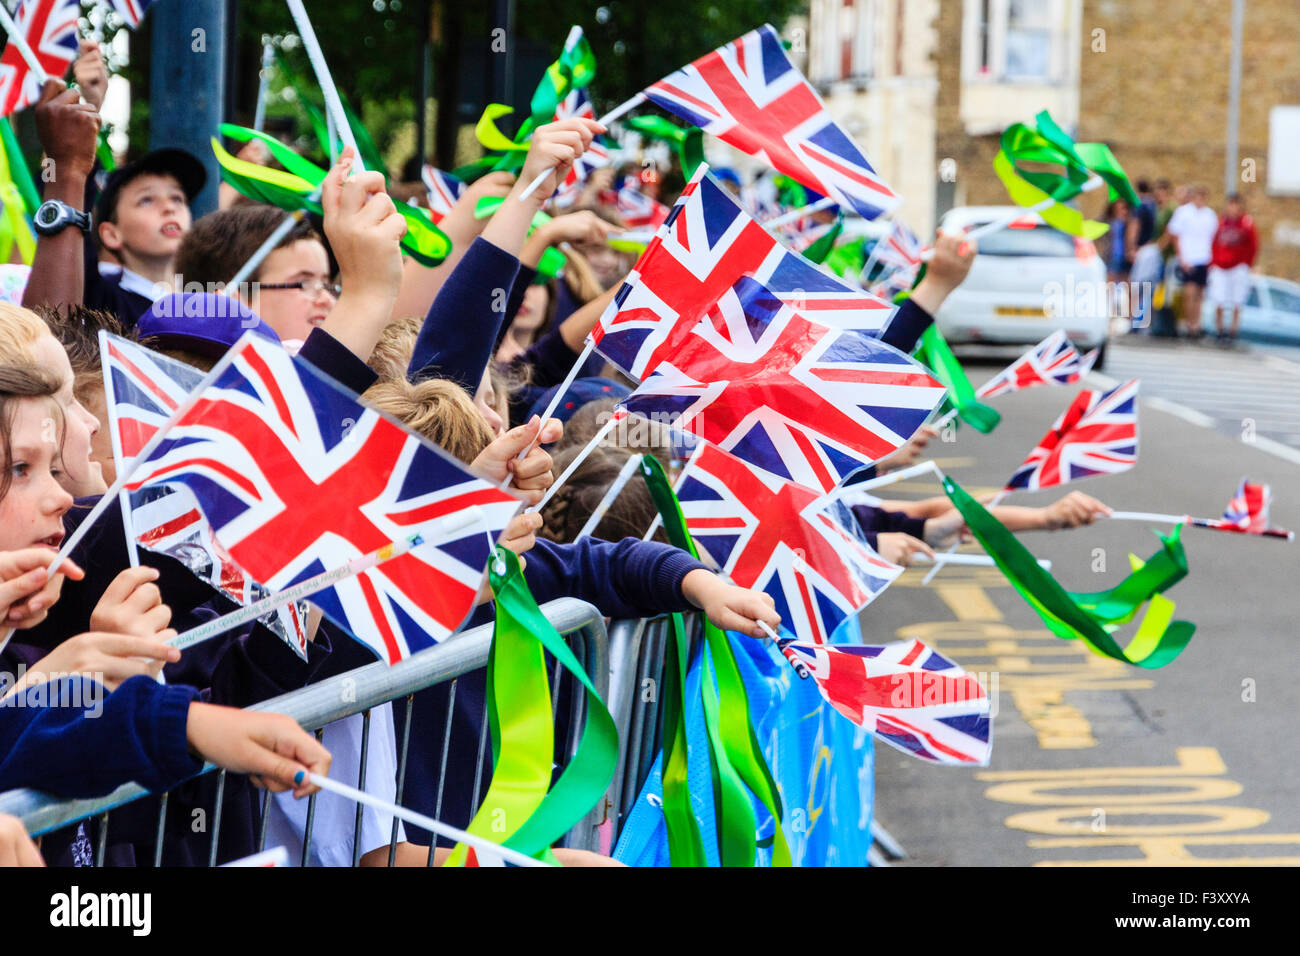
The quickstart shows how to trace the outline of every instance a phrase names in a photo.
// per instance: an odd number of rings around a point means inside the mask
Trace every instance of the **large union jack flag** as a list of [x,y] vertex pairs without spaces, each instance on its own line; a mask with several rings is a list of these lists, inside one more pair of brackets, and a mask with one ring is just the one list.
[[690,432],[755,466],[805,486],[827,493],[849,475],[900,448],[944,400],[945,390],[919,363],[868,334],[822,326],[795,312],[755,280],[742,277],[677,344],[674,350],[624,403],[627,410]]
[[463,181],[429,164],[425,164],[422,169],[422,180],[426,189],[430,210],[430,217],[436,225],[448,214],[467,187]]
[[991,755],[992,729],[989,695],[976,678],[917,639],[881,645],[821,645],[786,640],[779,643],[783,654],[798,668],[803,668],[816,683],[823,696],[837,711],[884,742],[919,759],[946,765],[987,765]]
[[987,398],[1039,385],[1067,385],[1076,383],[1090,371],[1096,355],[1095,351],[1084,357],[1079,355],[1063,330],[1057,330],[977,390],[977,398]]
[[749,274],[811,321],[830,327],[879,332],[892,316],[892,305],[853,287],[785,247],[741,209],[728,191],[706,175],[707,165],[701,165],[592,332],[592,337],[602,355],[635,379],[644,379],[667,357],[672,356],[700,318],[742,277]]
[[[80,0],[23,0],[13,18],[41,66],[50,77],[62,77],[78,54],[78,38],[77,25],[81,10]],[[40,95],[40,84],[19,51],[16,44],[10,40],[0,55],[0,116],[6,116],[37,101]]]
[[848,508],[838,501],[823,499],[813,491],[753,469],[743,461],[704,444],[685,469],[677,492],[688,529],[696,542],[737,585],[770,593],[783,622],[801,639],[824,644],[841,621],[866,606],[903,571],[882,559],[872,550]]
[[274,343],[246,333],[143,451],[126,485],[129,490],[179,484],[191,491],[219,542],[246,573],[275,591],[340,567],[418,534],[423,542],[377,566],[338,582],[310,598],[324,614],[391,664],[437,642],[457,628],[473,606],[492,544],[518,507],[518,500],[470,474],[439,449],[357,401],[353,394]]
[[[611,159],[609,148],[596,136],[583,155],[576,160],[551,198],[551,202],[561,209],[572,205],[578,198],[586,181],[593,171],[610,163]],[[584,88],[572,89],[557,106],[554,117],[557,121],[570,118],[596,119],[593,106]]]
[[[124,474],[129,464],[171,417],[204,377],[199,370],[116,336],[101,331],[100,342],[104,371],[108,425],[119,472]],[[180,485],[142,491],[129,496],[131,512],[129,524],[139,544],[182,562],[196,575],[243,605],[265,598],[269,592],[243,572],[215,539],[192,494]],[[258,619],[306,660],[307,654],[306,607],[304,603],[291,603]]]
[[1051,487],[1094,475],[1116,473],[1128,470],[1136,464],[1138,447],[1137,397],[1139,382],[1135,378],[1106,392],[1082,390],[1007,483],[1007,490],[1021,489],[1030,490]]
[[787,57],[775,30],[768,24],[704,56],[646,89],[646,98],[749,155],[760,158],[779,171],[870,220],[898,205],[900,200],[878,176],[854,141],[832,117],[817,93]]

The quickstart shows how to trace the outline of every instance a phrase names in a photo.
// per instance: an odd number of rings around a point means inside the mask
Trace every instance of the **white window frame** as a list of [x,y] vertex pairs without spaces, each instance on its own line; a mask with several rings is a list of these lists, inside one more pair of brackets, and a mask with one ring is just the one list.
[[1040,0],[1041,5],[1049,8],[1047,20],[1051,31],[1047,75],[1038,77],[1007,77],[1006,72],[1006,46],[1010,5],[1009,0],[989,0],[988,46],[990,67],[988,74],[980,73],[980,18],[983,0],[964,0],[962,28],[962,72],[965,82],[1000,83],[1019,85],[1059,85],[1064,82],[1067,74],[1067,42],[1070,30],[1066,18],[1066,0]]
[[1300,165],[1294,161],[1300,146],[1300,105],[1277,104],[1271,107],[1269,118],[1269,136],[1267,170],[1267,191],[1270,195],[1287,196],[1300,195]]

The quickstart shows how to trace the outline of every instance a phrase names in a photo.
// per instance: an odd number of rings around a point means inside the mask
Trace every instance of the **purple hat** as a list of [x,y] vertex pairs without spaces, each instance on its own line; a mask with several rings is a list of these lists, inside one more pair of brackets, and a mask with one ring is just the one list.
[[177,348],[215,358],[221,357],[246,332],[251,331],[280,343],[276,332],[236,297],[213,293],[173,293],[158,300],[138,321],[138,332],[141,340],[154,347]]

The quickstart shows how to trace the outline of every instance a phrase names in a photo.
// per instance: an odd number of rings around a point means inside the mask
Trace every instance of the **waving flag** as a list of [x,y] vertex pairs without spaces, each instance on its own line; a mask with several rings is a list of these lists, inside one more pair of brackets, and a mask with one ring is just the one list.
[[[100,335],[109,429],[121,473],[204,379],[202,371],[105,331]],[[155,552],[166,554],[186,565],[197,576],[244,606],[268,596],[269,592],[243,572],[216,541],[193,496],[181,486],[170,486],[140,492],[130,496],[130,524],[138,543]],[[305,659],[307,655],[306,603],[292,603],[257,619]]]
[[625,225],[630,228],[647,229],[658,229],[666,220],[670,212],[669,208],[641,192],[635,187],[625,183],[616,190],[601,192],[601,200],[615,206]]
[[519,506],[518,500],[473,475],[429,443],[360,403],[346,389],[270,341],[246,333],[141,454],[127,484],[128,490],[180,484],[191,491],[219,541],[245,573],[276,591],[420,535],[414,548],[317,593],[311,599],[326,615],[391,664],[437,642],[458,627],[475,602],[492,543]]
[[898,205],[900,200],[877,175],[851,137],[831,117],[823,101],[787,57],[775,30],[768,24],[704,56],[644,90],[647,99],[825,196],[871,220]]
[[892,269],[917,270],[922,262],[923,246],[917,237],[902,223],[895,220],[888,235],[881,239],[878,247],[874,250],[877,261]]
[[650,375],[664,358],[672,355],[697,322],[742,276],[750,275],[811,321],[829,327],[875,332],[883,328],[893,313],[890,304],[852,287],[782,245],[739,207],[731,194],[707,176],[707,166],[701,165],[591,334],[601,354],[638,381]]
[[133,29],[139,26],[146,12],[155,0],[109,0],[112,9],[123,19],[127,26]]
[[[584,184],[593,171],[610,163],[609,149],[596,137],[583,155],[574,162],[553,196],[551,201],[559,208],[570,206],[577,200]],[[575,88],[570,91],[557,107],[554,116],[555,121],[571,118],[596,119],[595,112],[585,89]],[[660,222],[655,222],[651,228],[657,227]]]
[[1091,352],[1085,358],[1079,355],[1063,330],[1057,330],[977,390],[976,397],[987,398],[1039,385],[1067,385],[1076,383],[1091,370],[1097,351]]
[[[23,0],[12,18],[45,71],[50,77],[62,77],[78,54],[77,22],[81,14],[80,0]],[[14,43],[9,41],[0,55],[0,116],[6,116],[37,101],[40,95],[40,85]]]
[[855,471],[899,449],[945,398],[945,389],[911,358],[865,333],[822,326],[797,313],[753,279],[741,278],[674,347],[623,406],[654,421],[667,421],[775,475],[826,493]]
[[429,164],[425,164],[422,169],[422,179],[427,192],[431,219],[436,224],[449,214],[456,202],[466,189],[465,183],[455,177]]
[[737,458],[706,445],[690,462],[677,493],[689,532],[696,542],[737,585],[770,593],[783,622],[802,640],[824,643],[843,620],[867,605],[903,571],[880,558],[871,548],[846,505],[824,499],[811,490],[758,471]]
[[844,716],[892,746],[919,759],[946,765],[988,765],[992,746],[989,695],[973,676],[917,639],[878,646],[864,645],[825,645],[783,640],[779,649],[795,666],[804,668],[829,703]]
[[1098,474],[1125,472],[1136,464],[1138,447],[1137,418],[1138,380],[1134,379],[1107,392],[1084,390],[1060,417],[1008,482],[1006,488],[1032,490],[1050,487]]

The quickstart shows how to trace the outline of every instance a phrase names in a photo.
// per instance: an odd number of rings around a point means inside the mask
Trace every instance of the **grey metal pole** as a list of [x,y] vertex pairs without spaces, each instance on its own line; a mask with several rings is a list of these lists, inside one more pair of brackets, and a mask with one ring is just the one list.
[[192,204],[195,217],[217,209],[219,168],[209,142],[225,117],[227,6],[224,0],[188,0],[157,4],[152,11],[154,45],[151,59],[150,148],[175,147],[187,150],[202,162],[208,171],[208,183]]
[[1231,57],[1226,138],[1225,175],[1225,194],[1237,193],[1237,181],[1239,173],[1239,129],[1242,59],[1242,40],[1245,0],[1233,0],[1231,32]]

